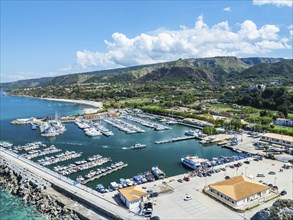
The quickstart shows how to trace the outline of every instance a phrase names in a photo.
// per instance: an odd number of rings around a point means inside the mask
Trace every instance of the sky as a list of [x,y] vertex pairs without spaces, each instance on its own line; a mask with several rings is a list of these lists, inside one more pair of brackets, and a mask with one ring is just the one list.
[[176,60],[180,58],[189,58],[223,56],[252,57],[275,57],[292,58],[293,20],[292,9],[292,0],[222,0],[158,1],[153,0],[143,1],[136,0],[128,1],[26,1],[1,0],[1,69],[0,78],[1,82],[9,82],[25,79],[55,76],[83,72]]

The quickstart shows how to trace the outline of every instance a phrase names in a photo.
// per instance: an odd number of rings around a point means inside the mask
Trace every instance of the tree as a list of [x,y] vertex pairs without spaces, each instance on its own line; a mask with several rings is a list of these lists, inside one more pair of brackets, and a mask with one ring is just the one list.
[[282,103],[284,104],[278,106],[277,109],[279,112],[283,113],[286,118],[288,115],[288,105],[286,103]]

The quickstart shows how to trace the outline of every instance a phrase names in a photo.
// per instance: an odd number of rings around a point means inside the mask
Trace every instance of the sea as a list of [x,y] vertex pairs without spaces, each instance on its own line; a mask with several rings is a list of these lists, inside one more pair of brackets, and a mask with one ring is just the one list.
[[[109,137],[103,136],[93,137],[89,137],[73,123],[65,124],[67,131],[63,134],[56,137],[50,138],[41,137],[39,130],[32,130],[30,125],[12,125],[10,122],[15,119],[20,118],[39,117],[37,118],[49,117],[53,117],[56,113],[60,116],[81,114],[85,112],[87,108],[93,108],[90,106],[73,103],[46,100],[34,98],[10,96],[2,96],[0,98],[0,141],[7,141],[15,145],[22,145],[31,142],[40,141],[48,145],[54,145],[64,151],[67,150],[79,152],[83,152],[83,157],[57,164],[64,165],[69,164],[77,160],[85,159],[89,156],[96,154],[100,154],[104,157],[111,157],[112,162],[122,161],[128,164],[127,167],[88,183],[87,186],[93,188],[100,183],[107,187],[113,181],[119,182],[119,178],[130,178],[135,175],[150,171],[153,166],[157,166],[165,172],[167,176],[172,176],[188,172],[189,170],[181,165],[180,158],[185,155],[197,155],[200,157],[210,159],[214,157],[235,155],[236,153],[228,149],[213,145],[201,145],[198,140],[192,140],[162,144],[155,144],[156,141],[169,139],[184,136],[184,132],[191,128],[180,125],[170,125],[171,130],[156,131],[150,128],[144,127],[134,122],[128,122],[138,126],[144,129],[146,133],[127,134],[115,128],[108,124],[100,122],[114,132],[114,136]],[[24,205],[16,198],[7,194],[6,192],[0,190],[1,200],[1,204],[5,204],[5,206],[1,205],[1,214],[4,213],[11,219],[37,219],[42,217],[37,214],[32,207],[28,207]],[[127,148],[137,143],[146,144],[146,148],[138,150],[131,150]],[[81,172],[67,176],[72,179],[76,179],[80,175],[84,175],[91,170],[85,170]],[[56,164],[48,167],[53,168]],[[41,158],[34,158],[35,161]],[[108,166],[107,163],[101,166]]]

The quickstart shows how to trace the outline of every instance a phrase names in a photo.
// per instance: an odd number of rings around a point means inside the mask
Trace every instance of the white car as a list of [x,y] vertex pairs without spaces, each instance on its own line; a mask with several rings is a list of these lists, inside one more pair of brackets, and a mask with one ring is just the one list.
[[186,195],[186,198],[185,196],[184,201],[188,201],[193,199],[192,198],[190,195]]

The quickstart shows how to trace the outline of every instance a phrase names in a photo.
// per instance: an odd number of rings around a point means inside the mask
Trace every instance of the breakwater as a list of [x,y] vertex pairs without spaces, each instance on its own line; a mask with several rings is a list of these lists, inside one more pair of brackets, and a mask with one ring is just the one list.
[[0,187],[13,195],[20,197],[22,201],[26,204],[31,206],[35,206],[38,211],[46,215],[51,219],[80,219],[78,215],[72,210],[65,206],[54,198],[47,194],[46,191],[47,188],[51,187],[51,184],[43,179],[31,173],[27,170],[16,165],[10,161],[0,158]]

